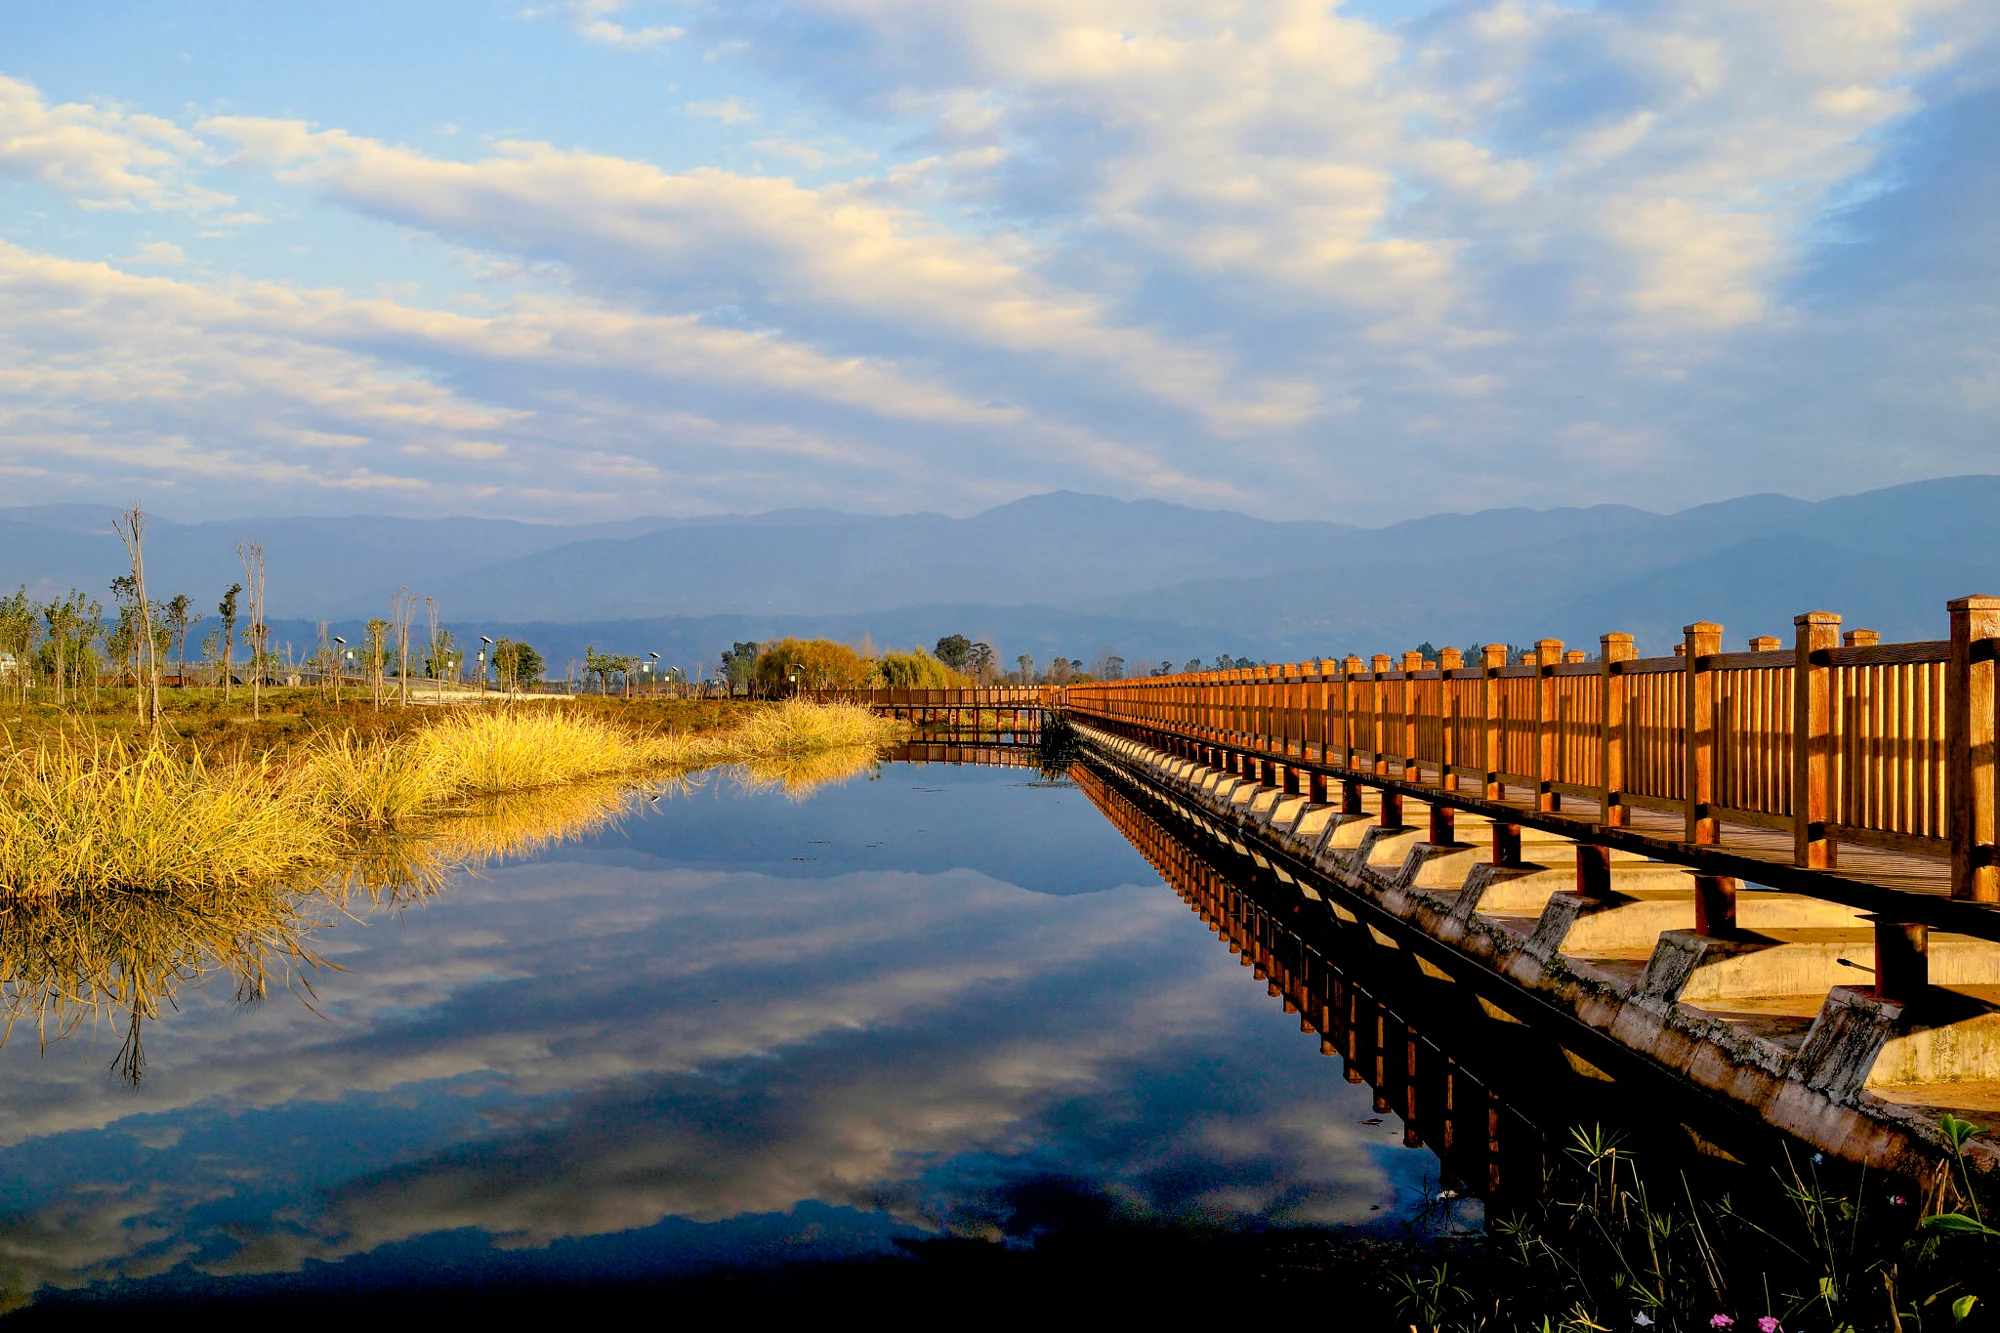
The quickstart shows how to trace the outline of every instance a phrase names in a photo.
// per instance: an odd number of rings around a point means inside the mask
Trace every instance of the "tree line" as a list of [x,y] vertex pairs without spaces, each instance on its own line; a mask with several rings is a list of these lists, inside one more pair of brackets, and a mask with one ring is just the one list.
[[[260,714],[263,691],[275,684],[311,682],[336,697],[350,680],[368,691],[379,708],[393,687],[403,703],[417,674],[440,685],[461,680],[468,654],[440,622],[436,601],[402,590],[391,599],[391,616],[367,621],[360,642],[351,645],[320,622],[317,649],[300,656],[274,645],[267,612],[266,575],[262,545],[247,540],[236,546],[244,577],[224,590],[212,614],[200,610],[185,592],[154,600],[147,591],[144,561],[145,515],[135,504],[113,522],[131,561],[131,571],[110,581],[110,615],[101,601],[77,589],[44,601],[31,597],[25,584],[0,600],[0,683],[24,705],[40,693],[59,708],[80,704],[87,693],[94,703],[105,684],[134,687],[140,722],[159,726],[160,692],[171,666],[171,687],[185,690],[195,675],[230,698],[236,689],[248,689],[253,713]],[[479,649],[482,684],[489,662],[499,687],[510,691],[540,682],[546,665],[532,645],[502,637]],[[418,607],[425,611],[425,633],[415,637]],[[188,660],[191,646],[200,659],[191,671]],[[197,641],[191,638],[203,622],[210,627]]]
[[[834,689],[1060,685],[1122,679],[1127,675],[1127,660],[1110,647],[1100,645],[1090,661],[1059,655],[1039,660],[1030,654],[1018,654],[1009,669],[991,643],[955,633],[940,637],[929,652],[920,646],[877,653],[865,638],[859,647],[825,639],[736,642],[721,654],[716,676],[728,693],[760,697],[781,697],[796,692]],[[1169,661],[1147,669],[1151,675],[1257,665],[1249,659],[1222,655],[1212,669],[1197,659],[1178,669]]]

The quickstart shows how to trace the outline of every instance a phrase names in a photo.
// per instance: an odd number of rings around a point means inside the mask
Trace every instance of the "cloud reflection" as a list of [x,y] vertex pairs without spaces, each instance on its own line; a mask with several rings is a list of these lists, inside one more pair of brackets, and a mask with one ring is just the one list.
[[[711,1225],[816,1203],[873,1212],[925,1229],[990,1234],[1015,1224],[1019,1192],[1037,1180],[1064,1180],[1129,1214],[1302,1223],[1354,1220],[1385,1199],[1387,1138],[1356,1126],[1359,1098],[1167,892],[1145,884],[1062,898],[972,872],[851,871],[813,880],[578,859],[501,865],[410,912],[342,925],[326,934],[318,1017],[281,1001],[244,1012],[202,987],[156,1039],[151,1075],[138,1100],[108,1087],[88,1050],[1,1051],[15,1076],[0,1086],[7,1170],[35,1155],[46,1164],[17,1195],[29,1203],[0,1233],[11,1289],[143,1276],[184,1261],[209,1274],[280,1272],[470,1227],[513,1249],[645,1228],[669,1217]],[[720,817],[755,824],[786,818],[783,797],[739,794],[719,803]],[[114,1153],[93,1130],[133,1123]]]

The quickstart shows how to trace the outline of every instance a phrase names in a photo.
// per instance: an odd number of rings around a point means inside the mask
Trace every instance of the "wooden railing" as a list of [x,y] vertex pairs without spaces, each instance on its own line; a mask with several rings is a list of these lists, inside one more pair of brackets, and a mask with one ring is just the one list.
[[805,696],[824,702],[844,702],[886,711],[917,710],[1039,710],[1058,706],[1060,690],[1052,687],[1010,686],[946,689],[846,689],[808,690]]
[[1688,626],[1674,657],[1637,658],[1630,634],[1604,634],[1594,661],[1552,639],[1511,663],[1504,645],[1487,645],[1476,665],[1449,648],[1429,662],[1416,653],[1201,673],[1068,686],[1065,703],[1076,713],[1243,752],[1295,758],[1332,769],[1501,802],[1510,787],[1529,789],[1535,811],[1561,811],[1564,796],[1594,804],[1589,822],[1608,829],[1629,826],[1635,809],[1678,814],[1684,844],[1716,844],[1725,823],[1790,833],[1795,867],[1835,868],[1843,844],[1949,859],[1952,898],[2000,902],[1995,810],[1996,654],[2000,654],[2000,597],[1967,597],[1950,602],[1948,639],[1883,645],[1869,630],[1840,631],[1840,617],[1820,611],[1797,616],[1792,649],[1767,636],[1750,640],[1748,652],[1722,652],[1722,627],[1705,621]]

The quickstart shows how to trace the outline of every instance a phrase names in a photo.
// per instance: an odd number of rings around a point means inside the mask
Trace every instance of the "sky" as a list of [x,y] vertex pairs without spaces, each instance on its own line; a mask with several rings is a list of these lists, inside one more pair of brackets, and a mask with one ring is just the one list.
[[0,1],[0,505],[136,500],[184,520],[267,513],[472,514],[558,521],[825,507],[965,514],[1051,488],[1372,525],[1443,510],[1620,502],[1660,511],[1761,490],[1812,498],[2000,467],[2000,7],[1987,0],[1659,0],[1597,4],[1279,0],[407,0],[273,5],[225,0]]

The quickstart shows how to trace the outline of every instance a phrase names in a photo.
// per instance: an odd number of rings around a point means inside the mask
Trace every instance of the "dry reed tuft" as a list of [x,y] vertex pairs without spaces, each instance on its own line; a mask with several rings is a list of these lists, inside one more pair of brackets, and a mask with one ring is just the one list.
[[460,713],[412,737],[412,760],[437,774],[445,789],[456,794],[495,795],[638,771],[647,765],[646,744],[599,720],[526,708],[470,714]]
[[313,788],[296,773],[243,763],[210,768],[199,759],[181,759],[156,746],[132,755],[119,740],[89,742],[62,737],[0,758],[0,889],[22,897],[115,889],[180,890],[267,882],[317,862],[337,847],[338,838],[314,812]]
[[408,741],[367,743],[350,732],[324,739],[308,750],[301,766],[323,814],[338,823],[368,826],[387,825],[422,814],[446,795],[448,789],[441,770],[414,761]]
[[[457,714],[413,735],[374,744],[348,734],[324,737],[287,766],[180,759],[158,745],[133,754],[117,740],[88,742],[65,737],[0,756],[0,895],[29,896],[117,889],[172,892],[327,874],[342,856],[368,860],[367,843],[381,832],[513,793],[608,780],[673,779],[698,769],[732,763],[751,764],[751,776],[798,792],[871,763],[875,748],[900,736],[902,727],[853,706],[793,703],[760,712],[734,731],[686,736],[635,736],[592,718],[513,708]],[[363,869],[363,883],[381,877]]]
[[455,873],[589,834],[615,821],[640,794],[687,789],[689,772],[733,763],[738,783],[797,795],[864,770],[902,729],[855,708],[785,705],[735,731],[691,737],[634,737],[589,719],[512,711],[454,718],[416,735],[372,744],[348,734],[322,738],[287,767],[259,763],[207,764],[154,747],[133,754],[119,742],[62,738],[0,756],[0,1042],[25,1019],[45,1042],[65,1036],[87,1019],[114,1016],[125,1028],[116,1068],[135,1084],[143,1077],[142,1028],[187,980],[218,970],[233,974],[242,1001],[266,995],[275,974],[306,996],[319,961],[307,944],[311,933],[358,894],[377,907],[406,905],[441,890]]
[[904,724],[875,715],[865,708],[844,704],[817,704],[794,700],[754,713],[744,724],[727,732],[660,738],[653,743],[653,754],[663,765],[691,769],[722,764],[784,759],[822,751],[874,749],[902,738],[906,732]]

